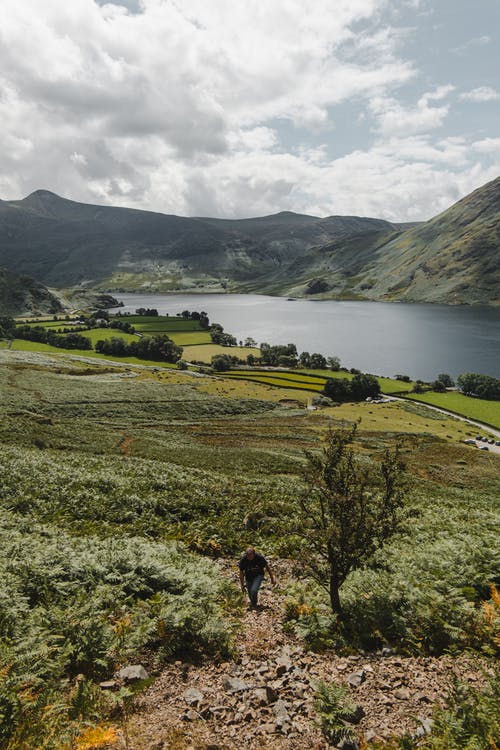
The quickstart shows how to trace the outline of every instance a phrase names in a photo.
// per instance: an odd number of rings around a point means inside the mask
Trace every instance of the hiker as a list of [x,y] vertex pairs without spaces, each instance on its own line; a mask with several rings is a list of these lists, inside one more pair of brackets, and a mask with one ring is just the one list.
[[249,547],[242,556],[239,561],[238,568],[239,566],[240,583],[243,593],[246,587],[250,601],[250,605],[253,609],[257,608],[258,598],[258,592],[264,578],[264,573],[266,569],[269,573],[271,584],[275,585],[275,577],[267,561],[264,556],[256,552],[253,547]]

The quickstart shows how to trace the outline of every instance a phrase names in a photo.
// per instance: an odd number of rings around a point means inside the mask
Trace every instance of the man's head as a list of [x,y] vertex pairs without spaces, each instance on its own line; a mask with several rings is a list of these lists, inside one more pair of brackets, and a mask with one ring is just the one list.
[[246,555],[248,559],[252,560],[255,556],[255,548],[251,547],[248,547],[246,550]]

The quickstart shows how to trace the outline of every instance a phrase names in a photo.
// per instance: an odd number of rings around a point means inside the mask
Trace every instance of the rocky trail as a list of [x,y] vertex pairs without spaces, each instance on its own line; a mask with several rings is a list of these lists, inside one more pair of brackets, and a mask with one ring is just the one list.
[[[178,660],[166,666],[151,686],[137,697],[127,723],[127,733],[122,733],[115,750],[233,750],[244,747],[248,750],[324,750],[330,746],[322,734],[314,704],[316,686],[319,680],[345,685],[357,706],[349,725],[365,742],[410,732],[420,737],[431,729],[434,703],[444,703],[453,675],[477,685],[482,679],[478,661],[468,657],[406,657],[385,651],[369,654],[344,656],[331,652],[317,654],[307,651],[297,637],[283,631],[284,597],[266,581],[260,593],[260,609],[244,613],[236,641],[236,654],[232,661],[217,662],[205,660],[201,663]],[[225,573],[237,582],[235,566],[221,563]],[[286,577],[286,565],[273,565],[282,584]],[[356,744],[348,744],[344,748],[355,748]]]

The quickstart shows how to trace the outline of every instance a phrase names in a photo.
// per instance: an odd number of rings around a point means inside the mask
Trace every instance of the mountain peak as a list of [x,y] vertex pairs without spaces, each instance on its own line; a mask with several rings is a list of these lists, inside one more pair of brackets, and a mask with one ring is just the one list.
[[53,200],[55,199],[60,200],[64,200],[60,196],[48,190],[43,189],[39,189],[34,191],[24,198],[22,202],[26,202],[34,200],[48,200],[46,199]]

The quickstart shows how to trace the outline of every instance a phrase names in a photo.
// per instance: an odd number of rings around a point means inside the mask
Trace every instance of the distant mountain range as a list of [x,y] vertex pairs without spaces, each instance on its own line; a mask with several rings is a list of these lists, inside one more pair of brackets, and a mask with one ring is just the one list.
[[79,285],[99,290],[156,292],[183,291],[209,291],[254,292],[310,298],[389,300],[500,305],[500,177],[472,193],[430,221],[419,224],[396,224],[373,218],[334,216],[322,218],[288,212],[257,218],[229,220],[200,217],[189,218],[124,208],[81,204],[41,189],[18,201],[0,201],[0,265],[19,274],[28,274],[48,286],[63,288]]

